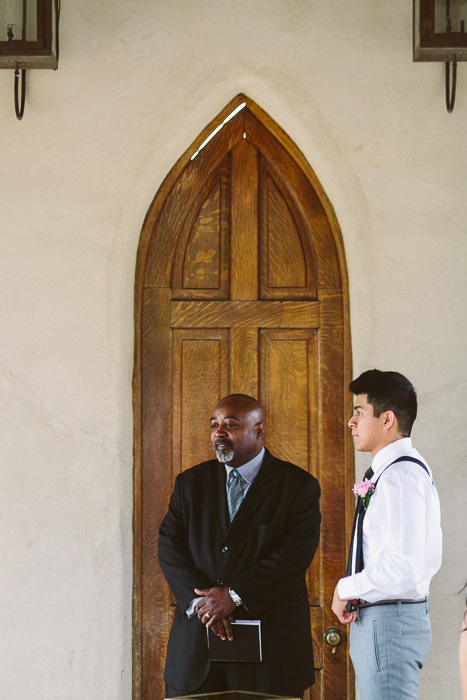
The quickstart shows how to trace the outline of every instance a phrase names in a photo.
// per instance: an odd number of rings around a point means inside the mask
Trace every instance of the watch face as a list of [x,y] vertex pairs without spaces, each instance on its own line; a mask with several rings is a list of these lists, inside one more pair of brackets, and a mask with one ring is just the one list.
[[240,606],[242,603],[241,599],[233,590],[229,588],[229,593],[232,599],[236,606]]

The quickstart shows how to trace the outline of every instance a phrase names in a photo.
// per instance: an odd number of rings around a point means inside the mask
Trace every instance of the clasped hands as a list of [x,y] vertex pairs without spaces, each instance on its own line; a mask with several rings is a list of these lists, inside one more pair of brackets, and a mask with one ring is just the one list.
[[204,598],[196,605],[196,611],[199,619],[205,626],[211,628],[213,632],[223,640],[233,641],[233,636],[231,624],[235,619],[232,614],[236,607],[230,595],[228,588],[219,586],[208,589],[194,589],[196,594]]

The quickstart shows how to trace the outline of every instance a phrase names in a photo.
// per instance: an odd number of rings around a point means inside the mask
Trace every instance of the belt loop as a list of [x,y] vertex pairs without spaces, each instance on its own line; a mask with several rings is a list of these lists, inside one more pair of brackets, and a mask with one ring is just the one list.
[[401,616],[402,614],[402,604],[401,600],[398,600],[397,602],[398,616]]
[[429,599],[427,595],[425,598],[425,604],[426,612],[429,613]]

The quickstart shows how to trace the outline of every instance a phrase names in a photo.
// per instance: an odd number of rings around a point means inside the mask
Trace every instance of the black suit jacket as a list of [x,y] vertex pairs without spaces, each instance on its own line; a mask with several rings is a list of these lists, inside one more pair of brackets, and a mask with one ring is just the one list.
[[240,596],[244,604],[236,610],[236,618],[262,619],[263,663],[228,663],[223,666],[234,689],[281,694],[300,694],[315,681],[309,609],[305,575],[318,546],[320,523],[319,499],[320,489],[317,480],[299,467],[276,458],[266,451],[264,460],[233,521],[229,522],[226,492],[226,467],[216,460],[205,462],[185,471],[177,477],[168,512],[161,525],[159,537],[159,561],[178,605],[168,644],[165,682],[187,692],[200,687],[209,670],[206,629],[196,616],[188,618],[185,611],[195,596],[194,589],[221,585],[230,587]]

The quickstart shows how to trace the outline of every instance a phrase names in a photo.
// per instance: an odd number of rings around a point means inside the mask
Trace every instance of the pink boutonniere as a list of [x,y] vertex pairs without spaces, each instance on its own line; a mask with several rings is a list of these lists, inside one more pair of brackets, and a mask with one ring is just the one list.
[[363,482],[355,483],[352,490],[356,497],[356,501],[361,500],[365,509],[367,509],[369,504],[370,499],[375,489],[375,485],[366,478],[365,478]]

